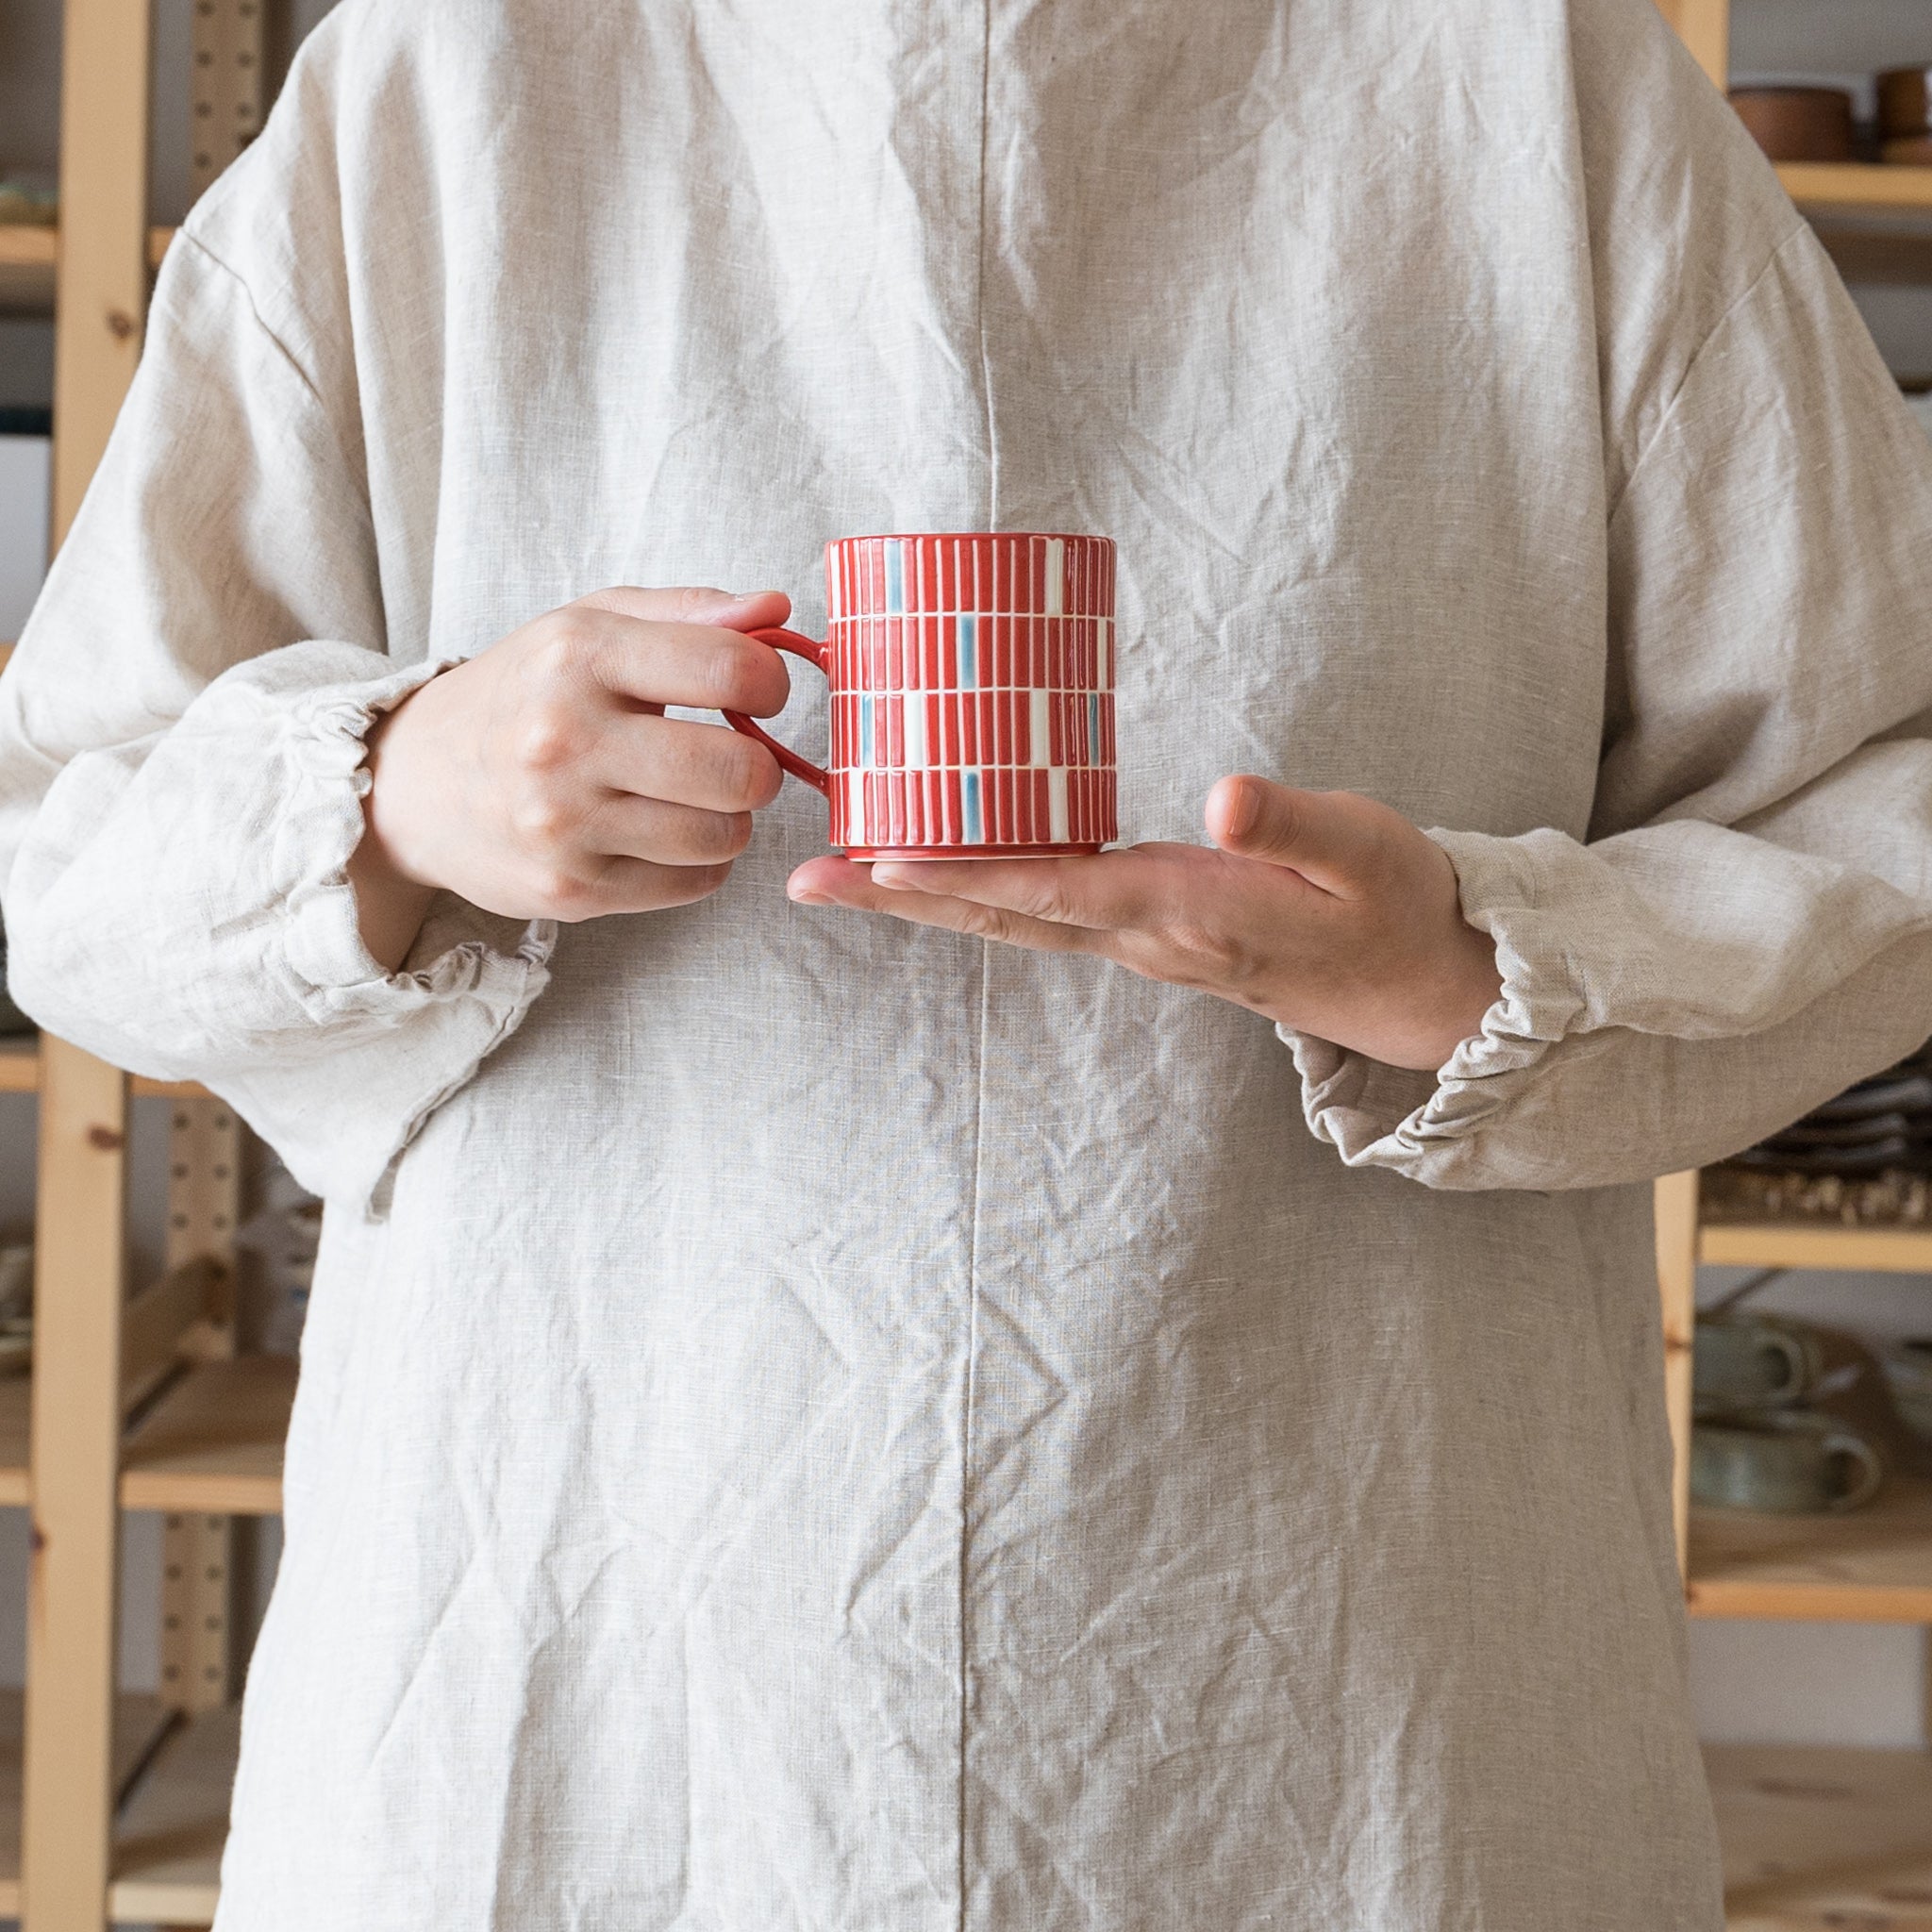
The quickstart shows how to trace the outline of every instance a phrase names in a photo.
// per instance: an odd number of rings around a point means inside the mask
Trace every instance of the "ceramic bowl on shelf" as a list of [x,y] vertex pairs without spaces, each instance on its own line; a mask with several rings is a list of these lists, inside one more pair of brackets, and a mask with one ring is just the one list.
[[1774,1317],[1734,1314],[1696,1321],[1693,1360],[1693,1393],[1700,1412],[1778,1407],[1798,1402],[1813,1391],[1824,1371],[1825,1352],[1823,1337],[1808,1327]]
[[58,196],[50,183],[38,176],[10,175],[0,177],[0,225],[54,225],[58,219]]
[[1884,1481],[1884,1460],[1874,1443],[1835,1418],[1798,1407],[1732,1414],[1721,1420],[1693,1424],[1690,1485],[1693,1499],[1705,1506],[1781,1514],[1840,1513],[1870,1502]]
[[1809,1111],[1798,1122],[1731,1158],[1736,1167],[1788,1174],[1852,1178],[1897,1173],[1924,1174],[1932,1172],[1932,1062],[1924,1048],[1892,1067],[1865,1079]]
[[1881,143],[1880,158],[1886,164],[1924,166],[1932,165],[1932,134],[1888,138]]
[[1732,88],[1727,98],[1759,146],[1773,161],[1843,162],[1855,158],[1853,96],[1845,90],[1817,87],[1771,85]]
[[1932,1338],[1911,1338],[1895,1342],[1885,1349],[1881,1357],[1886,1382],[1894,1407],[1905,1427],[1922,1441],[1932,1442]]
[[1932,70],[1924,65],[1892,69],[1879,73],[1875,78],[1879,131],[1884,139],[1932,135]]

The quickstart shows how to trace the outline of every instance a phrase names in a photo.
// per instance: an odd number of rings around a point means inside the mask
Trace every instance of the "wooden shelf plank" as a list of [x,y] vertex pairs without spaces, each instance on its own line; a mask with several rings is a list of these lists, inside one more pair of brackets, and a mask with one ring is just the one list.
[[213,1919],[239,1742],[239,1707],[228,1705],[210,1709],[181,1724],[165,1741],[125,1801],[117,1824],[108,1902],[111,1922],[205,1926]]
[[176,1382],[130,1433],[124,1453],[119,1492],[124,1508],[266,1516],[280,1512],[283,1448],[296,1379],[296,1361],[285,1357],[243,1357],[196,1365]]
[[57,242],[55,231],[51,227],[19,225],[0,225],[0,312],[44,309],[52,303]]
[[[49,313],[53,308],[58,246],[58,229],[47,225],[0,225],[0,311]],[[158,268],[176,230],[171,227],[153,227],[148,234],[149,267]]]
[[1912,1932],[1932,1928],[1932,1753],[1781,1746],[1707,1746],[1705,1755],[1723,1842],[1727,1932],[1819,1932],[1854,1926]]
[[1782,163],[1776,172],[1793,201],[1809,206],[1932,208],[1932,167],[1859,163]]
[[48,225],[0,224],[0,265],[44,266],[51,268],[56,257],[57,230]]
[[192,1099],[203,1099],[211,1097],[206,1089],[196,1082],[173,1082],[154,1079],[143,1076],[130,1076],[130,1092],[136,1097],[159,1097]]
[[1687,1601],[1691,1614],[1698,1616],[1870,1623],[1932,1623],[1932,1480],[1894,1475],[1874,1503],[1843,1515],[1784,1516],[1703,1508],[1692,1509]]
[[[41,1083],[41,1062],[38,1038],[34,1036],[0,1037],[0,1092],[37,1092]],[[207,1090],[197,1082],[159,1080],[139,1075],[130,1076],[130,1091],[134,1096],[198,1099],[209,1097]]]
[[1792,1223],[1738,1224],[1711,1223],[1702,1228],[1699,1239],[1699,1261],[1713,1265],[1868,1272],[1932,1273],[1932,1230],[1857,1227]]

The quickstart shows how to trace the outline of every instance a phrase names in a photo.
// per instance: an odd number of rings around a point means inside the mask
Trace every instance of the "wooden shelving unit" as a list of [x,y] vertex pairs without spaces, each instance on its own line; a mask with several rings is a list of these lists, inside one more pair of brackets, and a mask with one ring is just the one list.
[[[1689,1440],[1696,1266],[1700,1263],[1853,1272],[1932,1273],[1932,1237],[1914,1231],[1790,1224],[1705,1224],[1700,1214],[1698,1175],[1671,1175],[1657,1187],[1659,1272],[1671,1367],[1668,1396],[1679,1454],[1678,1483],[1688,1610],[1695,1617],[1932,1625],[1932,1481],[1894,1476],[1872,1506],[1843,1516],[1794,1517],[1689,1507],[1681,1445]],[[1768,1747],[1713,1748],[1706,1752],[1725,1849],[1727,1924],[1731,1932],[1819,1932],[1846,1927],[1932,1932],[1932,1753]]]
[[1873,1504],[1854,1513],[1815,1519],[1692,1510],[1686,1597],[1692,1615],[1730,1618],[1932,1624],[1932,1481],[1895,1476]]
[[[293,1364],[235,1357],[231,1260],[239,1200],[240,1126],[225,1105],[193,1085],[130,1079],[62,1041],[0,1041],[0,1091],[38,1094],[37,1313],[33,1374],[0,1379],[0,1506],[30,1507],[35,1527],[25,1699],[0,1700],[0,1916],[20,1915],[25,1932],[98,1932],[110,1920],[195,1925],[211,1921],[237,1737],[227,1620],[231,1520],[278,1511]],[[53,524],[57,542],[70,525],[136,367],[151,281],[173,235],[147,223],[150,0],[64,0],[60,227],[0,226],[0,312],[51,314],[56,344]],[[262,0],[196,0],[192,181],[205,186],[260,125],[264,18]],[[118,1696],[114,1687],[118,1537],[125,1508],[162,1513],[161,1695]],[[144,1095],[171,1105],[167,1274],[131,1298],[126,1293],[125,1189],[129,1105]]]

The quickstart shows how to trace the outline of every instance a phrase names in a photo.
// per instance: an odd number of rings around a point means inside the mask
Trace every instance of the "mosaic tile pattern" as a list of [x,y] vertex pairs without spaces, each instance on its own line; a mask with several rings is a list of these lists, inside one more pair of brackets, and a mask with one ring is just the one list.
[[828,666],[833,694],[830,767],[831,842],[853,850],[969,845],[1094,847],[1117,837],[1114,702],[1114,544],[1107,539],[1033,535],[860,537],[827,545]]

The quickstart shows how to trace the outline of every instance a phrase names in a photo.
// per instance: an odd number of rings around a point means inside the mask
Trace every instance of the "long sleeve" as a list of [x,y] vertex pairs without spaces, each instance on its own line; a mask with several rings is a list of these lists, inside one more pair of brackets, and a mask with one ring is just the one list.
[[1639,1179],[1729,1155],[1932,1035],[1932,456],[1818,243],[1796,221],[1701,341],[1655,410],[1609,514],[1608,660],[1603,758],[1589,836],[1435,831],[1457,869],[1466,918],[1495,940],[1502,997],[1435,1079],[1394,1074],[1321,1041],[1292,1036],[1310,1125],[1352,1163],[1389,1167],[1434,1187],[1554,1189]]
[[276,1146],[302,1182],[334,1201],[367,1205],[416,1127],[509,1034],[544,984],[552,931],[493,919],[444,895],[402,972],[388,974],[362,946],[344,867],[362,833],[363,735],[371,720],[440,669],[415,639],[389,637],[353,394],[328,394],[263,321],[246,285],[190,231],[169,251],[139,375],[96,478],[0,688],[0,861],[13,995],[43,1026],[133,1072],[206,1082]]

